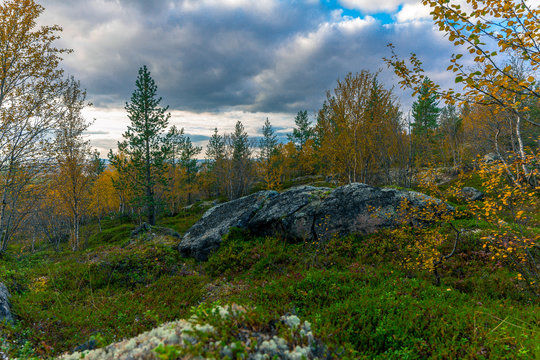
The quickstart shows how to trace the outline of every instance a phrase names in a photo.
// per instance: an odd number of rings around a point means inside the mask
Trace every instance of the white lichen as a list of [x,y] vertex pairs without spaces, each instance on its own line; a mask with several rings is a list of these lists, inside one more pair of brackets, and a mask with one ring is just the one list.
[[282,316],[281,319],[283,322],[293,330],[297,328],[301,322],[299,318],[298,317],[294,315],[289,315],[291,316]]

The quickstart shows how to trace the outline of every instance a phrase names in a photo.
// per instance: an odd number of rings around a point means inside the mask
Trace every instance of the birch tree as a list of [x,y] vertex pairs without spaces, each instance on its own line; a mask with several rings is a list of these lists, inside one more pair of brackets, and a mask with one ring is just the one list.
[[92,166],[91,159],[92,153],[89,141],[84,139],[83,134],[91,124],[82,117],[81,111],[86,105],[86,92],[80,88],[80,83],[71,77],[63,94],[62,99],[64,110],[59,118],[55,132],[55,143],[54,152],[56,161],[53,178],[54,186],[58,189],[57,193],[61,200],[61,206],[65,206],[65,212],[69,215],[71,226],[71,244],[72,250],[78,250],[80,246],[80,227],[83,216],[87,213],[90,201],[90,189],[92,178]]
[[63,74],[60,68],[61,56],[70,50],[56,48],[53,44],[61,30],[58,26],[37,26],[36,21],[45,9],[32,0],[8,0],[0,3],[0,79],[0,242],[0,253],[5,251],[9,241],[28,213],[31,202],[25,201],[26,190],[48,165],[49,144],[50,134],[54,126],[60,107],[60,96],[64,85]]

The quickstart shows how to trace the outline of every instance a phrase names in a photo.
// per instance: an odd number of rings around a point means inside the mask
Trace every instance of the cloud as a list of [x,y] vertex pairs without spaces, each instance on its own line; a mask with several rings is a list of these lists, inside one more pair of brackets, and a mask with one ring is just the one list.
[[340,4],[349,9],[354,9],[362,11],[367,13],[384,12],[393,12],[397,10],[400,5],[410,3],[416,0],[378,0],[380,1],[372,0],[339,0]]
[[[286,113],[272,113],[239,111],[205,112],[179,111],[171,111],[171,117],[169,121],[169,126],[174,125],[179,128],[183,128],[185,133],[196,146],[205,146],[216,127],[221,135],[234,132],[236,122],[241,121],[248,135],[253,138],[259,136],[265,120],[268,117],[272,125],[281,134],[285,134],[292,131],[292,124],[294,124],[294,115]],[[86,108],[82,115],[87,119],[95,119],[86,136],[90,141],[92,146],[100,152],[101,157],[105,157],[110,149],[117,149],[117,141],[122,140],[122,135],[130,122],[124,109],[118,108],[103,109],[99,108]],[[105,127],[109,129],[109,136],[105,139],[100,132]],[[286,134],[279,137],[284,138]]]
[[90,131],[86,131],[85,130],[84,135],[105,135],[109,134],[109,131],[97,130],[94,130]]
[[431,9],[425,6],[420,2],[405,4],[401,9],[395,16],[398,22],[403,23],[401,22],[418,21],[427,19],[431,19],[430,13]]
[[[283,1],[275,0],[84,0],[41,0],[46,10],[39,23],[60,25],[65,29],[57,45],[75,50],[63,62],[66,73],[74,75],[88,91],[88,99],[96,106],[85,111],[86,118],[96,120],[88,135],[93,142],[114,147],[129,123],[122,108],[133,92],[138,68],[146,63],[158,86],[158,94],[163,97],[162,105],[169,105],[173,115],[171,122],[198,136],[210,136],[214,126],[225,132],[231,132],[235,122],[241,119],[250,134],[257,134],[267,116],[275,126],[291,129],[297,111],[306,109],[311,116],[321,107],[326,91],[335,88],[336,80],[351,72],[358,72],[365,69],[375,72],[382,68],[380,78],[389,88],[397,82],[392,73],[385,66],[381,58],[390,54],[385,44],[392,42],[403,57],[414,51],[425,61],[425,67],[431,77],[450,82],[448,75],[440,71],[452,50],[449,44],[428,21],[423,21],[425,15],[417,0],[394,1],[340,0],[342,7],[328,8],[325,2],[310,0]],[[380,20],[376,13],[385,11],[394,22],[389,24]],[[99,131],[106,131],[114,141],[100,136]],[[356,9],[361,12],[354,16],[346,9]],[[411,99],[404,96],[401,103],[410,103]]]
[[91,146],[99,152],[101,158],[106,158],[108,153],[110,149],[116,149],[117,147],[117,140],[109,138],[93,138],[95,139],[91,139]]
[[186,133],[185,136],[189,138],[191,141],[195,143],[206,142],[210,139],[210,136],[194,134],[190,134]]

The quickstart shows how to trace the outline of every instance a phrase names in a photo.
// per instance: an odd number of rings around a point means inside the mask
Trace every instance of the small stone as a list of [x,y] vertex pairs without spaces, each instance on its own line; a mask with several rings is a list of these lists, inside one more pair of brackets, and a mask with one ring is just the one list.
[[470,201],[474,201],[481,200],[484,198],[484,193],[477,189],[473,187],[464,187],[461,191],[462,196],[466,199]]

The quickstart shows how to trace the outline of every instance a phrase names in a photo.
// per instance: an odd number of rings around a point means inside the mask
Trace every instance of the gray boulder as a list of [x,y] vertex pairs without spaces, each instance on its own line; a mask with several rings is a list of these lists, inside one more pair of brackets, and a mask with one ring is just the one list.
[[10,308],[9,299],[10,295],[6,287],[3,283],[0,283],[0,322],[7,321],[5,322],[13,323],[13,317],[11,313]]
[[179,245],[179,250],[182,255],[188,257],[193,257],[199,260],[206,260],[210,252],[219,247],[223,236],[229,231],[231,227],[246,228],[248,222],[267,200],[279,194],[274,191],[262,191],[257,193],[218,205],[208,210],[198,222],[186,232]]
[[395,226],[401,215],[400,206],[405,199],[413,208],[425,208],[429,203],[440,204],[441,201],[417,192],[378,188],[364,184],[354,183],[333,189],[304,186],[288,190],[269,200],[252,218],[245,228],[256,235],[263,235],[280,236],[292,241],[315,240],[326,240],[334,236],[344,236],[350,234],[370,234],[382,228]]
[[484,162],[487,163],[491,163],[500,160],[500,158],[498,154],[492,152],[487,154],[483,157]]
[[[377,188],[364,184],[355,183],[333,189],[321,187],[303,186],[290,189],[279,194],[275,192],[260,192],[247,197],[219,205],[209,210],[186,234],[178,247],[183,255],[203,260],[207,258],[210,252],[218,247],[222,237],[233,226],[245,229],[257,236],[279,236],[292,241],[305,241],[326,240],[336,235],[341,236],[352,234],[370,234],[382,228],[394,227],[403,217],[402,202],[407,201],[411,208],[424,208],[433,204],[442,205],[440,200],[416,192]],[[453,210],[448,205],[443,204],[445,210]]]
[[461,191],[461,195],[466,199],[472,201],[482,200],[484,197],[484,193],[477,189],[473,187],[464,187]]

